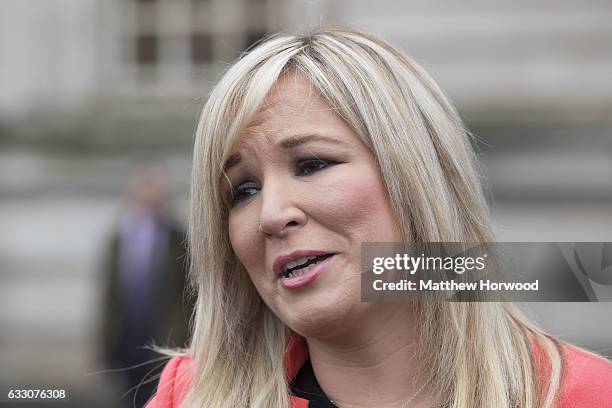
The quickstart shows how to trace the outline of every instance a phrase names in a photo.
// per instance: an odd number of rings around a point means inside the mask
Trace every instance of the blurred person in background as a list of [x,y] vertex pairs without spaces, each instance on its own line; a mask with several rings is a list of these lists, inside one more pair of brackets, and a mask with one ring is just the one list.
[[182,346],[186,340],[188,321],[192,306],[187,304],[184,297],[185,277],[185,264],[184,231],[169,213],[167,180],[163,171],[159,166],[149,165],[136,172],[128,183],[128,205],[113,234],[104,264],[105,293],[101,333],[103,344],[103,355],[106,363],[111,369],[120,369],[129,385],[129,391],[125,395],[125,405],[142,407],[153,392],[155,384],[151,381],[155,373],[154,355],[146,346],[152,344]]

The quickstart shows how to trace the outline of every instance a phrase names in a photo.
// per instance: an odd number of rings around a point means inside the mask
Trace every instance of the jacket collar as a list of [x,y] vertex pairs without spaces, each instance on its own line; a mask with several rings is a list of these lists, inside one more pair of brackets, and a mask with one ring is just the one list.
[[[297,374],[309,357],[308,347],[305,338],[295,333],[294,333],[289,340],[285,350],[285,361],[288,380],[293,381]],[[291,408],[308,408],[309,402],[305,399],[294,396],[290,396],[291,404]]]

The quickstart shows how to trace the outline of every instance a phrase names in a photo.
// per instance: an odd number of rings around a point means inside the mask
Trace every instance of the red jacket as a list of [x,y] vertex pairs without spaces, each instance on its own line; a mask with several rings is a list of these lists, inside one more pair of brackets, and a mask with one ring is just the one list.
[[[559,408],[612,408],[612,363],[602,358],[599,358],[567,345],[564,350],[566,359],[566,377],[561,391]],[[159,383],[157,393],[151,401],[147,404],[146,408],[178,408],[192,384],[193,378],[192,360],[186,357],[175,357],[168,362],[162,373]],[[286,349],[285,355],[288,377],[293,380],[308,358],[308,351],[305,339],[295,334],[290,340]],[[290,396],[292,408],[308,408],[308,400],[292,396]]]

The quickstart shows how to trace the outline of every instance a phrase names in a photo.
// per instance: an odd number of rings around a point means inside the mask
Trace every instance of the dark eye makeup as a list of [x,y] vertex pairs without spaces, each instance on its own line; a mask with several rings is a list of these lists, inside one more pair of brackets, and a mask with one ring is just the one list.
[[[251,180],[245,180],[237,183],[228,193],[226,197],[227,202],[230,208],[232,208],[249,199],[257,193],[260,188],[259,183]],[[340,163],[334,160],[310,157],[306,159],[297,159],[294,166],[294,174],[298,177],[304,177],[312,175],[331,166]]]

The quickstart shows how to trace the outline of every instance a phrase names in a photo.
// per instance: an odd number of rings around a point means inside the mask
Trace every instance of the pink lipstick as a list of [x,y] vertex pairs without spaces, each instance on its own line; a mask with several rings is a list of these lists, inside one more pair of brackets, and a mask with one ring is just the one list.
[[288,255],[278,257],[274,262],[273,267],[275,274],[280,278],[282,286],[289,289],[303,287],[314,281],[325,269],[330,262],[334,255],[333,253],[309,250],[307,251],[295,251]]

